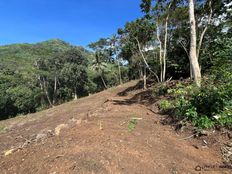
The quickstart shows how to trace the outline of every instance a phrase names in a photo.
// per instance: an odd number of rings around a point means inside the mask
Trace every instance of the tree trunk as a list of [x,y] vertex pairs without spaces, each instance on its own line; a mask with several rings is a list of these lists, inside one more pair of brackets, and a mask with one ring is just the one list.
[[107,86],[104,79],[102,73],[100,76],[105,89],[107,89]]
[[147,62],[145,57],[142,51],[140,43],[138,39],[136,38],[135,38],[137,42],[139,50],[140,53],[144,63],[146,65],[146,69],[147,67],[149,71],[153,74],[154,74],[158,82],[159,82],[159,79],[157,74],[153,71],[151,69]]
[[120,63],[118,59],[117,58],[118,68],[119,80],[120,86],[122,84],[122,80],[121,71]]
[[163,72],[162,81],[164,82],[166,78],[166,63],[167,49],[167,43],[168,35],[168,31],[167,26],[168,28],[168,23],[169,15],[168,15],[165,22],[165,36],[164,47],[163,62]]
[[163,56],[162,51],[163,53],[162,47],[162,43],[160,37],[159,31],[159,27],[158,18],[157,20],[157,38],[159,42],[159,49],[160,47],[159,52],[160,66],[160,82],[163,82]]
[[[43,83],[41,79],[41,78],[40,74],[39,76],[37,76],[40,86],[41,91],[44,91]],[[45,99],[43,95],[42,96],[40,100],[41,107],[42,105],[44,108],[45,103]]]
[[164,82],[166,79],[166,62],[167,52],[167,48],[168,32],[168,27],[169,15],[169,11],[171,7],[172,3],[173,2],[171,2],[168,7],[168,12],[165,22],[165,34],[164,47],[163,62],[163,72],[162,81]]
[[144,67],[143,76],[144,87],[142,88],[147,89],[147,80],[146,67]]
[[77,93],[77,89],[75,87],[74,92],[74,100],[77,100],[78,98]]
[[212,24],[211,23],[213,13],[212,4],[211,0],[209,2],[209,6],[210,10],[207,23],[202,33],[201,34],[200,39],[198,44],[197,53],[197,58],[199,59],[200,52],[202,44],[205,34],[208,29],[208,25]]
[[54,82],[54,86],[53,99],[53,106],[56,102],[56,98],[57,84],[57,77],[55,75]]
[[189,58],[190,58],[190,62],[193,72],[194,82],[195,80],[196,85],[200,87],[201,85],[201,73],[198,60],[197,57],[197,52],[196,35],[196,24],[194,10],[194,4],[193,0],[189,0],[189,11],[190,29],[190,38],[191,38]]
[[140,79],[143,79],[143,70],[141,66],[139,66],[139,73]]
[[43,76],[43,88],[46,96],[49,103],[49,105],[53,107],[53,105],[49,96],[47,84],[46,80],[45,80]]
[[[181,45],[185,51],[188,57],[188,58],[190,62],[190,58],[189,53],[187,49],[181,41],[180,43]],[[190,78],[192,81],[193,77],[193,72],[191,62],[189,67],[190,69]]]
[[190,64],[190,79],[193,80],[194,79],[193,74],[193,69],[191,63]]

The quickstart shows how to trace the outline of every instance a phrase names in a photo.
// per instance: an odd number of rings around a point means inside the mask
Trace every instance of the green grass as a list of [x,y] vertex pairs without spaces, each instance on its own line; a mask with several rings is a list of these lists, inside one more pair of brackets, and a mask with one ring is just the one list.
[[97,166],[97,162],[96,161],[92,159],[92,160],[85,161],[85,162],[84,166],[88,169],[90,170],[94,170]]
[[131,132],[135,129],[137,124],[138,124],[138,120],[140,120],[140,118],[134,117],[132,118],[131,118],[128,124],[128,131]]
[[0,133],[4,131],[6,127],[5,125],[0,124]]

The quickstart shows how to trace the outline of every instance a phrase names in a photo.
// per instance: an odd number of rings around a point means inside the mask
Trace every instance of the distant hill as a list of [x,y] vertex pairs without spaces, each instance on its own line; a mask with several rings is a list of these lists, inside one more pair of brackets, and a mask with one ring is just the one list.
[[18,114],[25,114],[33,112],[70,100],[74,97],[79,97],[88,95],[92,81],[88,74],[91,63],[93,59],[92,53],[81,47],[72,45],[59,39],[54,39],[34,44],[16,44],[0,46],[0,120],[3,119],[16,116]]
[[75,48],[82,52],[82,53],[86,55],[90,55],[91,54],[87,50],[82,47],[78,46],[74,46],[66,42],[59,39],[51,39],[53,40],[49,40],[42,42],[41,42],[34,44],[29,44],[25,43],[21,44],[16,44],[0,46],[0,69],[7,69],[15,71],[21,71],[30,70],[30,66],[33,64],[36,59],[47,58],[55,54],[61,54],[72,48]]

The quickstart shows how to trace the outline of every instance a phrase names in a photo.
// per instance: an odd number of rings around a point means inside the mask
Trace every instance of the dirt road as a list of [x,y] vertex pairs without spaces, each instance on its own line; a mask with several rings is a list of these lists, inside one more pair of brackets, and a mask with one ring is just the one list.
[[94,95],[61,105],[45,111],[0,122],[5,128],[0,134],[0,149],[1,153],[0,162],[0,173],[3,174],[19,173],[24,174],[64,174],[75,173],[79,174],[108,173],[117,174],[124,173],[151,174],[214,173],[229,173],[232,171],[226,170],[213,170],[208,172],[204,171],[197,171],[195,168],[200,166],[221,164],[221,159],[219,153],[209,148],[197,148],[192,145],[190,141],[181,139],[184,138],[173,131],[171,127],[160,124],[160,115],[150,111],[147,107],[137,102],[133,99],[136,91],[120,97],[118,93],[126,90],[136,84],[136,80],[119,87],[110,89]]

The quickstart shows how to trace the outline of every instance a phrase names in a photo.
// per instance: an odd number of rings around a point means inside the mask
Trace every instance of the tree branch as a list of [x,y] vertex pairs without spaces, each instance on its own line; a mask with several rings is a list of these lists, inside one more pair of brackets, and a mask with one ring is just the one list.
[[202,44],[205,34],[208,29],[208,26],[211,24],[213,12],[212,5],[212,1],[211,0],[209,1],[209,5],[210,11],[208,17],[208,21],[202,33],[201,34],[200,39],[198,44],[197,53],[197,58],[199,59],[200,52]]
[[139,50],[140,53],[146,66],[150,72],[154,74],[158,82],[160,82],[160,81],[157,74],[153,71],[151,69],[147,62],[145,57],[141,49],[140,43],[138,39],[136,37],[135,39],[137,42]]

